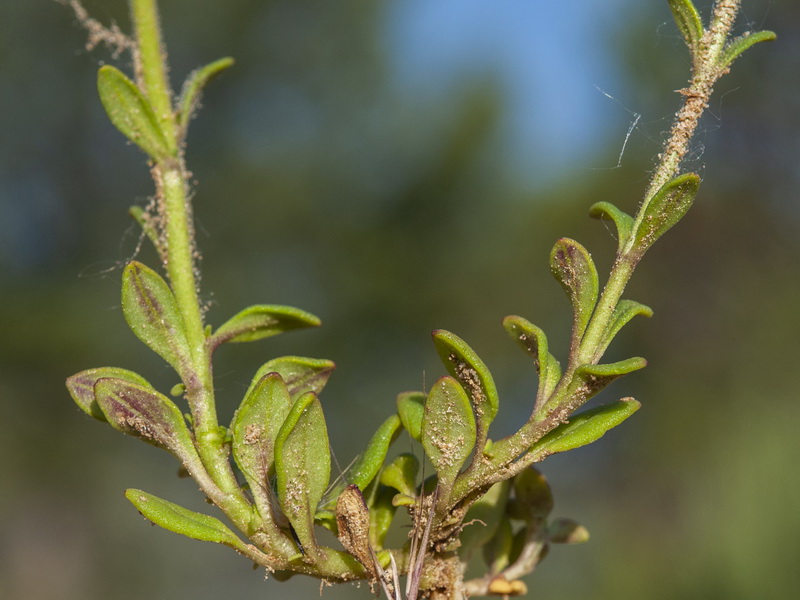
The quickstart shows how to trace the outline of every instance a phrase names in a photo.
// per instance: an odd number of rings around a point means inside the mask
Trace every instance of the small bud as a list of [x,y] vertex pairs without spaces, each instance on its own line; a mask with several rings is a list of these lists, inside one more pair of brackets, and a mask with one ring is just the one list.
[[552,493],[546,477],[532,466],[518,474],[514,480],[514,489],[517,502],[523,513],[525,520],[544,518],[552,511],[554,504]]
[[562,544],[573,544],[587,542],[590,536],[587,529],[583,526],[573,520],[564,518],[553,520],[548,526],[548,538],[550,542]]
[[590,254],[583,246],[574,240],[567,238],[561,238],[554,246],[551,252],[550,261],[551,271],[566,293],[572,305],[574,314],[573,335],[573,340],[580,340],[586,328],[597,301],[599,290],[598,273]]
[[345,549],[357,559],[367,570],[373,578],[377,578],[377,570],[375,566],[374,553],[371,547],[369,538],[370,522],[369,510],[361,492],[357,485],[350,485],[343,490],[338,499],[336,507],[336,517],[338,528],[338,537]]
[[501,577],[492,580],[488,587],[488,594],[493,595],[508,597],[511,596],[522,596],[527,594],[528,590],[526,585],[523,581],[519,580],[508,581]]

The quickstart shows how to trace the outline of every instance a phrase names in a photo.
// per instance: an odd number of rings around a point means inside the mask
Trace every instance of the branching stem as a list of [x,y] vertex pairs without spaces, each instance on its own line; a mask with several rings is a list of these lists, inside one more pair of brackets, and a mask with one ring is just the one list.
[[[496,412],[496,390],[480,359],[465,358],[472,369],[470,378],[458,379],[464,390],[474,392],[473,415],[480,421],[458,439],[463,446],[465,438],[478,438],[468,468],[446,481],[440,468],[439,483],[429,496],[421,485],[417,508],[410,510],[415,530],[410,545],[389,554],[393,575],[390,581],[368,540],[369,552],[350,555],[317,544],[312,529],[319,519],[327,519],[318,501],[328,480],[327,442],[320,448],[306,441],[317,434],[315,420],[305,432],[297,425],[300,414],[280,424],[280,431],[264,432],[263,420],[281,412],[273,408],[289,404],[288,380],[276,391],[248,393],[230,431],[218,424],[211,362],[214,347],[224,341],[249,341],[296,327],[284,314],[298,314],[299,310],[264,305],[249,307],[212,334],[206,331],[199,290],[196,246],[188,175],[184,157],[185,128],[204,84],[233,60],[224,58],[196,71],[184,87],[183,100],[174,105],[156,0],[128,0],[134,28],[134,38],[125,37],[116,26],[108,29],[87,15],[79,0],[57,0],[71,6],[90,34],[90,45],[105,41],[119,52],[130,48],[134,62],[136,85],[115,68],[102,68],[97,85],[113,123],[151,157],[158,218],[133,212],[158,250],[169,280],[169,290],[158,275],[153,298],[143,302],[157,316],[143,320],[141,327],[129,320],[134,333],[163,356],[173,357],[173,347],[162,343],[163,336],[178,339],[179,352],[169,361],[179,372],[191,412],[192,432],[187,432],[181,412],[168,400],[137,383],[117,378],[122,369],[87,370],[69,379],[73,396],[83,409],[97,416],[87,401],[86,373],[100,371],[113,376],[100,378],[125,383],[136,391],[131,401],[145,422],[158,422],[163,412],[165,425],[158,430],[163,437],[176,436],[184,465],[213,504],[216,504],[253,544],[230,544],[221,523],[179,507],[168,518],[152,520],[170,529],[199,539],[219,540],[198,529],[199,522],[219,534],[223,541],[270,570],[293,571],[341,582],[377,576],[390,600],[400,600],[399,569],[407,571],[406,600],[422,597],[462,600],[475,595],[519,595],[526,592],[519,578],[534,570],[546,545],[558,539],[547,529],[544,515],[529,523],[516,559],[482,578],[464,582],[465,563],[455,554],[467,510],[494,485],[517,475],[550,453],[564,451],[598,439],[596,430],[566,444],[557,437],[602,413],[584,414],[543,442],[542,437],[569,420],[575,411],[614,378],[644,365],[642,358],[591,368],[598,365],[612,337],[632,314],[649,313],[649,308],[630,302],[620,305],[625,288],[642,256],[657,237],[671,227],[690,205],[699,179],[692,174],[676,179],[717,80],[728,71],[729,62],[753,43],[775,36],[761,31],[757,39],[745,36],[729,45],[730,33],[742,0],[716,0],[708,28],[704,28],[690,0],[669,0],[692,53],[692,74],[686,88],[679,91],[684,97],[637,213],[633,218],[612,206],[620,243],[608,280],[598,300],[597,269],[582,246],[570,257],[564,254],[564,272],[557,276],[572,295],[576,318],[569,359],[563,375],[557,365],[541,373],[539,396],[529,420],[512,435],[487,445],[485,406]],[[692,194],[683,210],[673,209],[674,221],[659,223],[659,212],[669,191],[691,178]],[[255,508],[233,472],[230,445],[240,469],[253,484],[246,468],[248,462],[260,469],[256,482],[265,489]],[[547,352],[542,330],[525,324],[520,338],[538,360],[555,360]],[[299,487],[320,487],[319,496],[285,491],[279,486],[279,506],[273,506],[269,490],[274,472],[280,485],[284,476]],[[310,466],[317,453],[324,458],[325,468],[312,475],[282,468],[300,456]],[[373,451],[374,478],[384,460],[388,446]],[[422,432],[434,421],[432,403],[424,406]],[[369,512],[362,496],[366,525],[360,531],[364,539],[371,540]],[[375,508],[392,515],[375,485]],[[128,108],[130,123],[119,120],[116,103]],[[403,473],[402,491],[412,485],[417,473]],[[520,507],[524,495],[517,479],[514,499]],[[134,429],[151,442],[153,430]],[[314,368],[294,380],[317,377]],[[278,314],[277,324],[264,320],[264,315]],[[647,245],[642,242],[648,231],[657,231]],[[319,321],[291,317],[305,326]],[[249,409],[256,416],[236,420]],[[244,446],[253,446],[251,455],[239,452]],[[290,453],[286,433],[294,435]],[[100,406],[110,421],[114,412]],[[601,436],[610,422],[606,413]],[[378,479],[388,489],[397,485]]]
[[[711,23],[701,42],[701,53],[695,57],[689,88],[681,91],[685,99],[677,113],[665,148],[636,216],[633,231],[641,224],[648,204],[657,191],[676,174],[688,150],[688,144],[707,105],[715,83],[728,70],[719,66],[721,53],[728,38],[740,4],[740,0],[718,0],[714,7]],[[567,418],[580,404],[573,406],[574,400],[565,396],[558,404],[558,409],[549,414],[542,415],[534,414],[528,422],[513,435],[495,442],[494,451],[499,458],[492,466],[484,465],[467,479],[457,482],[453,494],[453,504],[467,497],[476,485],[508,479],[542,458],[527,452],[531,445]],[[597,364],[602,357],[601,341],[613,317],[616,308],[641,256],[632,251],[635,236],[631,236],[629,244],[618,252],[610,274],[579,347],[577,361],[570,357],[570,365]],[[553,394],[564,394],[571,386],[574,371],[566,371]]]
[[[642,202],[635,217],[633,232],[641,225],[648,205],[657,192],[669,181],[678,174],[681,163],[688,151],[689,145],[702,115],[708,104],[715,83],[729,69],[720,67],[720,58],[733,26],[741,0],[718,0],[713,9],[710,27],[706,31],[700,43],[700,52],[694,57],[692,74],[688,87],[679,91],[685,98],[676,115],[668,138]],[[581,344],[580,355],[583,363],[597,363],[603,355],[596,350],[639,259],[631,254],[635,239],[633,234],[626,245],[618,254],[608,280]]]

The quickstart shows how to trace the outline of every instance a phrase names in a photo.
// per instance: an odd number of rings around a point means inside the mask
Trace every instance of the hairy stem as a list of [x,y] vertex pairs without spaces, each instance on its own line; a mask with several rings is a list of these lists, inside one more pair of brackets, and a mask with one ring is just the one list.
[[134,54],[135,73],[138,86],[149,99],[167,139],[172,154],[177,155],[178,150],[175,133],[175,122],[172,106],[172,94],[167,78],[167,70],[162,41],[156,0],[131,0],[131,14],[135,29],[136,47]]
[[[715,82],[728,71],[719,67],[719,58],[728,39],[742,0],[718,0],[713,9],[710,26],[705,32],[700,44],[700,52],[694,58],[692,75],[688,87],[679,91],[684,97],[683,105],[676,115],[670,134],[636,217],[634,230],[640,225],[647,205],[660,188],[677,174],[681,162],[688,151],[689,144],[702,114],[707,107]],[[624,251],[629,251],[633,242],[632,238]]]
[[[710,24],[701,41],[699,54],[694,57],[693,70],[688,87],[679,91],[685,98],[676,115],[668,138],[635,219],[633,231],[637,230],[643,220],[647,206],[660,188],[678,174],[681,163],[688,151],[690,142],[711,95],[716,81],[727,72],[728,68],[720,68],[720,56],[729,37],[741,0],[718,0],[714,7]],[[632,236],[618,255],[606,286],[581,343],[580,356],[582,363],[597,363],[603,355],[597,351],[598,345],[640,257],[633,257],[631,253],[636,237]]]
[[192,365],[191,374],[184,383],[194,422],[195,440],[204,465],[215,483],[225,495],[221,508],[239,525],[246,525],[250,517],[250,507],[234,477],[218,424],[215,403],[210,350],[206,342],[203,319],[197,290],[194,236],[191,208],[188,197],[186,169],[178,141],[178,132],[172,108],[172,93],[166,76],[167,70],[162,45],[156,0],[131,0],[131,13],[135,31],[136,47],[134,60],[138,85],[147,95],[154,108],[170,150],[170,155],[156,164],[152,171],[157,188],[162,233],[167,254],[166,267],[172,289],[181,313],[190,347]]
[[[741,0],[718,0],[714,7],[710,26],[706,31],[700,45],[701,51],[695,58],[693,70],[688,89],[681,90],[684,100],[676,115],[668,140],[636,216],[633,232],[642,224],[647,206],[657,191],[677,174],[681,162],[688,151],[689,142],[706,107],[716,81],[727,72],[727,68],[720,68],[720,57],[731,31]],[[528,453],[529,447],[562,422],[583,403],[583,399],[566,396],[557,403],[557,408],[545,414],[535,413],[528,422],[514,434],[494,443],[493,450],[498,458],[490,464],[484,464],[455,484],[451,505],[466,498],[475,486],[507,479],[544,457]],[[602,357],[601,341],[612,319],[616,308],[641,256],[631,252],[636,237],[632,235],[628,244],[618,252],[609,277],[575,356],[570,356],[570,365],[597,364]],[[553,394],[562,394],[571,388],[574,368],[565,372]]]

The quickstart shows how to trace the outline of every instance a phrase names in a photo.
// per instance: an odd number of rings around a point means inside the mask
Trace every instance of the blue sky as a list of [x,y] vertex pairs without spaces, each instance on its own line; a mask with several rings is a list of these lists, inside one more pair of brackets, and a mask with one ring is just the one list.
[[[443,90],[466,74],[491,70],[498,73],[507,93],[509,112],[505,128],[506,140],[519,158],[520,166],[535,180],[589,158],[588,168],[608,168],[617,165],[617,153],[595,157],[592,152],[606,142],[618,140],[618,153],[634,117],[627,109],[637,111],[637,107],[627,105],[624,79],[615,67],[611,53],[611,41],[622,25],[619,13],[628,14],[638,6],[634,0],[605,0],[601,3],[582,0],[398,0],[387,17],[387,27],[395,73],[400,84],[432,93]],[[658,35],[664,23],[653,23],[654,36]],[[616,99],[607,98],[598,87]]]

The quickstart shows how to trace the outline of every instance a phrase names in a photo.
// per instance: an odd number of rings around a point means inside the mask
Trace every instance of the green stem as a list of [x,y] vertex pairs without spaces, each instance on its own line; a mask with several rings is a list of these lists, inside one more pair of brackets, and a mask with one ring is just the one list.
[[[710,25],[701,40],[699,54],[694,56],[692,76],[688,87],[679,91],[684,97],[683,105],[676,115],[669,138],[638,211],[632,231],[636,231],[642,222],[646,208],[659,189],[677,174],[682,160],[688,151],[689,143],[695,131],[700,118],[708,104],[715,83],[728,69],[720,69],[720,57],[728,39],[742,0],[718,0],[714,6]],[[632,235],[622,252],[627,254],[633,246],[636,236]]]
[[719,68],[720,58],[730,34],[741,0],[718,0],[714,7],[710,24],[701,41],[699,54],[693,57],[693,70],[689,86],[681,91],[684,101],[675,118],[668,140],[636,216],[631,237],[618,255],[607,284],[580,345],[579,364],[599,361],[602,355],[598,345],[612,317],[617,304],[641,256],[636,254],[633,247],[636,239],[635,233],[641,225],[648,205],[657,192],[678,173],[682,161],[688,151],[690,141],[712,94],[715,83],[728,70]]
[[131,14],[134,25],[136,42],[134,58],[137,85],[149,99],[167,139],[172,154],[177,156],[178,146],[176,142],[174,113],[172,107],[171,90],[168,82],[156,0],[131,0]]
[[603,355],[598,353],[603,338],[623,293],[634,271],[637,261],[632,260],[630,256],[618,256],[606,284],[579,347],[577,364],[580,365],[589,363],[596,364]]
[[135,58],[137,82],[147,95],[155,110],[171,151],[171,156],[161,161],[153,167],[153,175],[157,185],[162,231],[167,258],[166,267],[173,292],[183,319],[190,348],[192,364],[192,376],[185,383],[187,396],[192,412],[196,443],[203,463],[213,481],[225,495],[222,508],[238,525],[247,524],[251,514],[250,507],[233,474],[218,423],[215,404],[210,350],[206,342],[203,319],[197,290],[194,236],[184,160],[179,148],[177,127],[172,108],[172,94],[167,79],[156,0],[131,0],[131,11],[137,44]]
[[640,253],[633,247],[636,231],[643,220],[646,207],[659,189],[677,174],[680,164],[688,150],[688,144],[707,105],[715,83],[727,70],[719,66],[722,53],[731,31],[741,0],[717,0],[714,6],[711,22],[702,39],[700,52],[695,58],[689,87],[681,91],[685,99],[677,114],[666,145],[636,216],[629,241],[617,254],[611,273],[586,330],[577,349],[577,356],[570,356],[570,369],[566,371],[551,397],[544,406],[549,408],[543,415],[537,410],[528,422],[514,434],[496,442],[492,446],[497,458],[490,464],[484,464],[456,482],[450,499],[455,502],[467,497],[471,490],[480,485],[507,479],[541,458],[527,453],[532,444],[559,424],[580,406],[580,398],[572,398],[566,392],[571,389],[575,366],[588,363],[595,364],[603,357],[602,341],[623,293],[641,257]]

